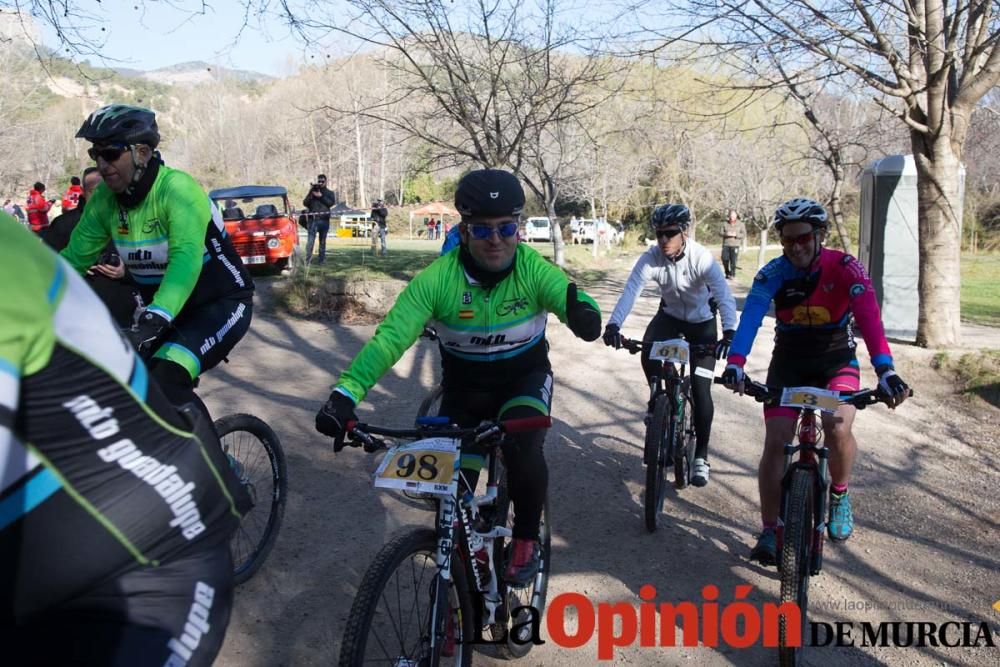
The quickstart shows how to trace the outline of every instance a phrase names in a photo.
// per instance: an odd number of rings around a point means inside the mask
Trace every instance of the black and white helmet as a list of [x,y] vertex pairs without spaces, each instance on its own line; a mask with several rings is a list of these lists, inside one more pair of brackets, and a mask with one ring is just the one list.
[[101,108],[90,114],[78,131],[75,136],[97,143],[119,143],[127,145],[144,144],[156,149],[160,138],[154,112],[146,108],[123,104],[112,104]]
[[454,203],[457,210],[463,218],[483,218],[507,216],[515,217],[520,215],[525,205],[525,193],[515,174],[504,170],[487,168],[470,172],[461,178],[456,189]]
[[828,215],[824,207],[814,200],[805,198],[795,198],[785,202],[776,210],[773,222],[774,227],[779,230],[787,223],[804,222],[811,224],[815,228],[827,229],[828,223]]
[[652,214],[651,224],[654,229],[670,226],[676,226],[683,230],[687,230],[690,223],[690,212],[687,206],[680,204],[664,204],[657,207]]

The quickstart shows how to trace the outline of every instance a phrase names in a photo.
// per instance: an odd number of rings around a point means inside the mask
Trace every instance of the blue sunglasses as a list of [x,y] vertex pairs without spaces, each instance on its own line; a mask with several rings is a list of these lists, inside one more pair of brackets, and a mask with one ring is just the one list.
[[487,224],[473,223],[466,225],[473,239],[486,240],[491,238],[494,232],[498,233],[499,237],[504,238],[508,238],[514,236],[518,230],[518,223],[515,221],[509,221],[495,226]]

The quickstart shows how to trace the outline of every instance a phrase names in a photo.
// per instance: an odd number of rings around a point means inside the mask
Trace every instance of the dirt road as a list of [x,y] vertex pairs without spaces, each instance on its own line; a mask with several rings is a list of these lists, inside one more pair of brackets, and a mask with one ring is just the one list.
[[[924,350],[895,345],[899,371],[918,391],[896,414],[879,405],[860,414],[854,428],[861,446],[851,487],[857,520],[855,537],[843,544],[828,544],[824,569],[810,587],[812,621],[853,621],[855,647],[813,648],[807,664],[889,665],[1000,664],[1000,649],[863,647],[861,622],[905,621],[988,621],[1000,642],[1000,614],[990,607],[1000,599],[1000,475],[997,410],[974,410],[945,391]],[[760,409],[752,400],[716,390],[711,482],[706,488],[669,492],[660,531],[646,534],[642,520],[642,407],[646,398],[637,357],[577,340],[551,317],[551,357],[556,370],[555,423],[547,441],[554,551],[549,600],[561,593],[580,592],[594,602],[639,603],[640,586],[653,584],[657,602],[703,602],[702,586],[715,584],[723,604],[731,600],[738,584],[753,585],[748,600],[758,606],[777,597],[776,572],[749,563],[746,557],[759,523],[755,470],[764,432]],[[378,548],[406,523],[427,524],[430,518],[371,488],[367,477],[374,460],[356,449],[334,457],[331,444],[313,431],[313,416],[334,377],[372,334],[374,327],[346,327],[258,316],[231,364],[208,374],[202,392],[215,415],[244,410],[262,416],[278,431],[288,456],[289,496],[283,531],[266,567],[240,590],[219,666],[335,664],[348,609],[365,567]],[[560,648],[543,632],[545,643],[519,662],[524,665],[644,664],[775,665],[774,651],[762,648],[618,648],[611,663],[598,661],[596,638],[577,649]],[[420,341],[360,406],[361,418],[403,426],[409,424],[421,395],[434,384],[438,352]],[[656,305],[655,298],[643,298],[626,324],[624,332],[640,336]],[[747,370],[763,377],[770,351],[770,332],[762,329]],[[620,283],[595,292],[609,313]],[[488,656],[476,655],[474,664],[500,664]],[[865,357],[864,382],[874,381]]]

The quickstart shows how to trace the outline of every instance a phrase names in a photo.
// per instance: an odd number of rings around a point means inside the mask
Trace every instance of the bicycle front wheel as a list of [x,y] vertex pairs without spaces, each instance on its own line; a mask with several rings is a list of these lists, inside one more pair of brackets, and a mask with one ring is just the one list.
[[681,405],[677,417],[671,421],[671,429],[669,443],[673,447],[674,482],[676,489],[683,489],[689,485],[695,450],[695,443],[692,406],[688,397],[681,395]]
[[644,500],[644,517],[647,531],[655,532],[659,515],[662,509],[665,495],[665,457],[668,447],[673,447],[670,438],[672,419],[672,405],[668,396],[661,394],[655,400],[652,419],[646,430],[645,450],[646,454],[646,480]]
[[[551,565],[551,529],[549,505],[546,498],[543,508],[539,528],[540,561],[538,573],[528,586],[519,588],[508,587],[503,580],[503,573],[512,551],[512,539],[497,539],[494,545],[494,555],[503,603],[497,614],[497,622],[489,628],[494,641],[504,640],[497,644],[499,656],[504,659],[521,658],[532,649],[533,618],[540,623],[543,616]],[[497,502],[498,513],[496,523],[509,529],[513,529],[514,512],[504,479],[499,486]]]
[[[438,548],[436,533],[430,529],[418,529],[395,538],[379,551],[366,572],[353,602],[345,632],[339,660],[340,667],[359,667],[366,664],[427,666],[448,665],[467,667],[471,664],[473,632],[473,606],[465,568],[455,551],[452,558],[451,579],[444,587],[440,587],[435,555]],[[438,637],[441,643],[438,662],[432,660],[431,637]],[[435,599],[441,594],[446,608],[436,621],[434,611]]]
[[[782,667],[792,667],[798,665],[801,658],[801,644],[805,636],[807,621],[808,587],[810,571],[810,544],[813,532],[812,528],[814,489],[814,478],[809,470],[800,468],[793,471],[788,497],[780,559],[781,569],[780,603],[793,602],[798,604],[801,621],[800,628],[787,627],[787,620],[784,615],[779,618],[779,662]],[[792,646],[791,638],[798,634],[800,646]]]
[[286,463],[284,453],[277,435],[263,420],[248,414],[232,414],[215,421],[214,426],[224,452],[241,483],[253,501],[253,508],[246,513],[229,542],[234,566],[235,584],[242,584],[251,578],[262,566],[275,542],[283,519],[287,489]]

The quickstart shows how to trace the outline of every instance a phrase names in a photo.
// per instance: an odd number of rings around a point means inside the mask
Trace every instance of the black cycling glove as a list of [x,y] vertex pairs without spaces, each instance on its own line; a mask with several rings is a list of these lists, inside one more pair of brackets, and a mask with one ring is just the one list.
[[735,332],[734,330],[724,330],[722,339],[717,344],[715,350],[715,358],[718,360],[728,357],[729,352]]
[[348,421],[356,421],[357,417],[354,412],[355,406],[353,399],[338,391],[333,391],[326,402],[316,415],[315,424],[317,431],[334,439],[334,451],[338,452],[343,449]]
[[622,338],[619,326],[610,322],[605,328],[603,336],[603,340],[606,346],[620,349],[622,345]]
[[885,365],[876,369],[879,379],[879,386],[881,390],[887,398],[889,407],[894,408],[901,404],[910,395],[910,390],[907,384],[896,373],[892,367]]
[[165,317],[157,312],[146,309],[137,315],[135,326],[129,332],[129,336],[139,355],[145,358],[155,352],[157,342],[161,339],[170,323]]
[[586,341],[593,341],[601,336],[601,313],[594,306],[587,302],[577,300],[577,287],[575,283],[569,283],[566,295],[566,309],[567,325],[576,336]]

